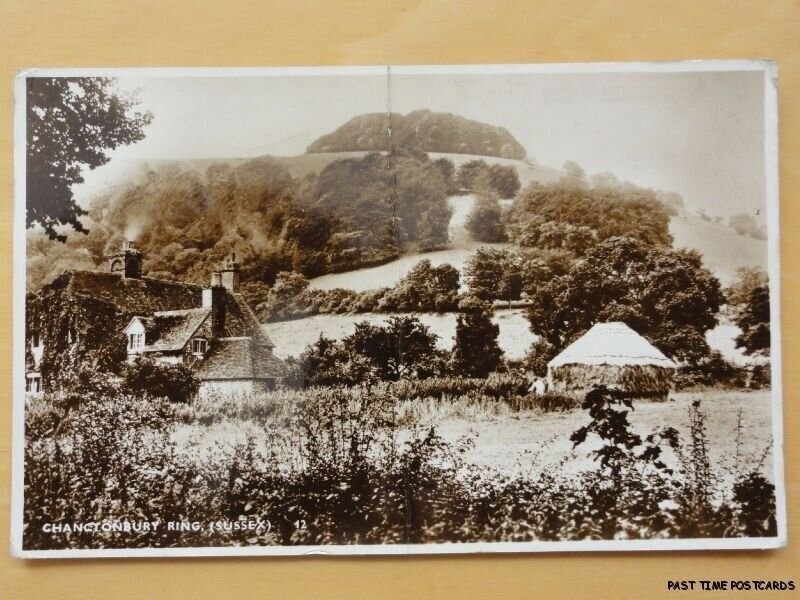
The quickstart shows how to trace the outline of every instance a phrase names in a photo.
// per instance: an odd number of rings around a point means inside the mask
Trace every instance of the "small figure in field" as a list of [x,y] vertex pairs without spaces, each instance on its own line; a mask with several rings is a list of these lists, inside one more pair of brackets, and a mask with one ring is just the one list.
[[536,396],[540,396],[544,394],[547,390],[547,385],[546,380],[540,377],[536,377],[532,382],[529,388],[529,392]]

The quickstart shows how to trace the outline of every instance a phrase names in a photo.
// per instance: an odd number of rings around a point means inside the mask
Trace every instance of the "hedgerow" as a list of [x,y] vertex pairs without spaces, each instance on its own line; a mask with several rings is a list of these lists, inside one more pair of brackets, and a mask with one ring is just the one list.
[[[762,462],[741,457],[731,479],[709,463],[703,414],[698,403],[690,409],[691,437],[685,440],[669,427],[642,437],[632,431],[626,415],[635,407],[622,393],[598,387],[582,403],[591,420],[571,436],[577,452],[587,450],[596,460],[594,467],[570,475],[556,464],[533,477],[465,464],[464,456],[473,441],[446,442],[433,427],[399,423],[397,400],[380,388],[353,390],[330,388],[297,393],[295,409],[281,413],[277,431],[263,418],[260,432],[239,443],[217,443],[202,452],[195,443],[177,445],[176,432],[191,415],[192,406],[121,392],[113,396],[91,395],[67,410],[46,397],[31,403],[26,414],[24,547],[28,549],[169,547],[292,544],[350,544],[659,538],[680,537],[772,536],[776,533],[774,487],[760,472]],[[147,531],[53,534],[43,531],[44,524],[105,521],[158,522],[163,526]],[[270,522],[270,531],[223,531],[211,534],[205,525],[196,531],[169,531],[165,522],[246,522],[249,518]],[[289,454],[263,441],[279,434]]]

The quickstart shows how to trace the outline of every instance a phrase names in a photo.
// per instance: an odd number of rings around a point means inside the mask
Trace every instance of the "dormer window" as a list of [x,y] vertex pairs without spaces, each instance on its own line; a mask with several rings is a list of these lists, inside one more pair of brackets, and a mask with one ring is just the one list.
[[130,333],[128,336],[128,349],[133,350],[140,349],[144,347],[144,333]]
[[124,332],[127,337],[127,348],[128,354],[137,354],[145,349],[146,341],[146,331],[145,326],[141,317],[134,317],[125,329]]
[[67,330],[67,342],[68,344],[72,344],[76,342],[77,340],[77,332],[74,326],[70,326]]
[[192,354],[196,356],[202,356],[206,353],[208,344],[207,340],[203,338],[194,338],[191,342],[191,346]]

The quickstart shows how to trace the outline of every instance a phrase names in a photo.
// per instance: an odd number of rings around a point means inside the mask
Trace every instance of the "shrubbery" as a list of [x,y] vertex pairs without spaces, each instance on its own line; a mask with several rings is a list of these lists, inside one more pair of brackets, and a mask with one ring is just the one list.
[[681,390],[694,388],[749,389],[762,389],[771,387],[771,370],[769,364],[759,365],[738,365],[726,360],[718,351],[712,351],[706,358],[693,365],[682,365],[677,369],[673,378],[673,384],[676,389]]
[[124,386],[133,394],[141,396],[147,395],[156,398],[163,398],[176,403],[186,403],[193,399],[199,391],[200,381],[190,368],[182,364],[168,364],[160,363],[146,357],[137,357],[136,361],[123,365],[122,373]]
[[[332,389],[307,392],[291,418],[291,430],[263,431],[269,437],[283,433],[293,459],[258,451],[255,439],[201,454],[176,446],[173,434],[183,407],[164,401],[146,401],[124,394],[104,399],[94,397],[55,419],[60,423],[53,428],[51,411],[28,407],[26,429],[39,432],[25,441],[25,549],[170,547],[289,544],[398,543],[662,538],[673,537],[773,536],[776,532],[774,486],[758,472],[759,466],[740,460],[731,484],[709,463],[703,413],[697,403],[690,411],[690,438],[684,441],[675,430],[665,429],[643,437],[631,431],[626,415],[634,406],[617,391],[598,389],[587,395],[583,405],[592,420],[572,436],[577,449],[594,437],[590,452],[599,460],[594,468],[566,475],[557,464],[532,477],[502,474],[463,462],[470,440],[454,444],[444,441],[433,428],[411,427],[409,436],[399,443],[396,401],[381,391]],[[250,517],[271,521],[270,532],[169,531],[164,527],[148,531],[48,535],[42,531],[43,524],[124,520],[139,522],[242,520]]]

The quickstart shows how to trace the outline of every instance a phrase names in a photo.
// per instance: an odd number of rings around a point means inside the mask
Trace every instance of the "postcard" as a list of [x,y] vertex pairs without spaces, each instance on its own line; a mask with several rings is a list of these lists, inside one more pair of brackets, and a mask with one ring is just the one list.
[[196,556],[590,551],[773,548],[786,544],[782,450],[776,68],[769,60],[659,63],[178,69],[31,69],[16,80],[15,149],[12,553],[20,557]]

